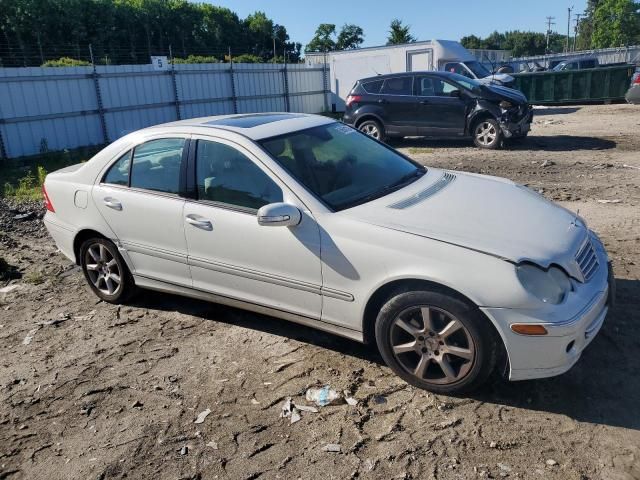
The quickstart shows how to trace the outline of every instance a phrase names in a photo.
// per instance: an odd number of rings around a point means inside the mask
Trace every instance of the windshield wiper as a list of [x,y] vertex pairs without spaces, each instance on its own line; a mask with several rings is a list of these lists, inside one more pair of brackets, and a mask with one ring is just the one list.
[[416,168],[416,170],[405,175],[396,182],[394,184],[388,185],[375,192],[352,201],[335,206],[335,210],[342,210],[354,207],[382,197],[388,194],[398,190],[411,183],[425,174],[426,174],[426,169]]

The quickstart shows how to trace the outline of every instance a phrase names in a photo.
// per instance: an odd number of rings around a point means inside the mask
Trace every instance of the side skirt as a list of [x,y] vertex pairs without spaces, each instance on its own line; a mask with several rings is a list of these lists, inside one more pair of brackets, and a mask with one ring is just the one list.
[[362,343],[364,340],[363,333],[358,331],[325,322],[312,318],[237,299],[212,293],[197,289],[182,286],[134,274],[134,280],[136,285],[142,288],[189,297],[229,306],[282,319],[340,336]]

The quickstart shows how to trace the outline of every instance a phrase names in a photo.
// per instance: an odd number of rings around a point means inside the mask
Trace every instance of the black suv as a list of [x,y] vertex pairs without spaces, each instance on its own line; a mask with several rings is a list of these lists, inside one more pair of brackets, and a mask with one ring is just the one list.
[[476,147],[494,149],[502,146],[505,138],[522,138],[528,134],[533,114],[525,96],[517,90],[499,86],[482,84],[475,80],[454,73],[444,72],[411,72],[383,75],[362,79],[357,82],[347,98],[344,122],[353,126],[379,140],[409,136],[419,136],[447,138],[454,137],[472,137]]

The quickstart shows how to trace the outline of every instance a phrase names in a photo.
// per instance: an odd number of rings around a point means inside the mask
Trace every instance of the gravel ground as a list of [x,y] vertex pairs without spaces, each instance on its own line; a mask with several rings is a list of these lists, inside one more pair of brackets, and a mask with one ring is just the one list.
[[[540,108],[530,136],[524,143],[499,152],[479,151],[465,142],[440,142],[408,139],[395,146],[427,165],[503,176],[528,185],[584,216],[603,239],[613,260],[619,300],[598,337],[571,371],[557,378],[514,383],[494,382],[470,397],[437,396],[408,386],[391,373],[374,350],[336,337],[279,320],[175,296],[144,292],[128,305],[116,306],[99,302],[85,286],[80,270],[58,253],[42,227],[40,205],[0,203],[0,252],[11,268],[0,286],[17,285],[15,290],[0,295],[0,479],[151,478],[155,479],[424,478],[640,479],[640,333],[634,329],[640,320],[640,110],[636,105]],[[322,406],[317,413],[303,412],[301,420],[291,425],[289,418],[279,418],[286,397],[302,405],[308,387],[327,384],[339,392],[347,390],[359,403]],[[211,410],[202,423],[193,423],[199,413]],[[30,212],[30,216],[19,221],[14,216]]]

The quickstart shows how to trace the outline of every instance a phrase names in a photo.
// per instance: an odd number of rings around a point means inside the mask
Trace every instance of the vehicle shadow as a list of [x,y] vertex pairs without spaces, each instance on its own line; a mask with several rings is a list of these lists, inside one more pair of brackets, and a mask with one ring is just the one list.
[[[560,152],[582,150],[606,150],[616,148],[617,144],[613,140],[594,137],[565,135],[543,136],[532,135],[525,138],[508,140],[503,151],[541,151]],[[434,153],[429,150],[435,150],[441,148],[476,148],[470,139],[436,139],[413,137],[403,139],[392,140],[389,144],[395,149],[404,148],[409,149],[409,154]]]
[[[564,415],[578,421],[640,430],[640,416],[637,409],[640,401],[640,356],[636,354],[640,349],[640,333],[635,327],[640,321],[640,280],[617,279],[617,304],[610,312],[599,335],[585,351],[577,365],[565,374],[554,378],[515,382],[510,382],[496,378],[478,391],[466,396],[485,403]],[[296,340],[364,360],[385,365],[375,346],[362,345],[354,341],[275,318],[211,303],[163,293],[145,291],[129,304],[133,306],[177,312]]]
[[534,118],[538,116],[553,115],[567,114],[574,113],[580,110],[582,107],[553,106],[555,107],[537,108],[534,107]]

